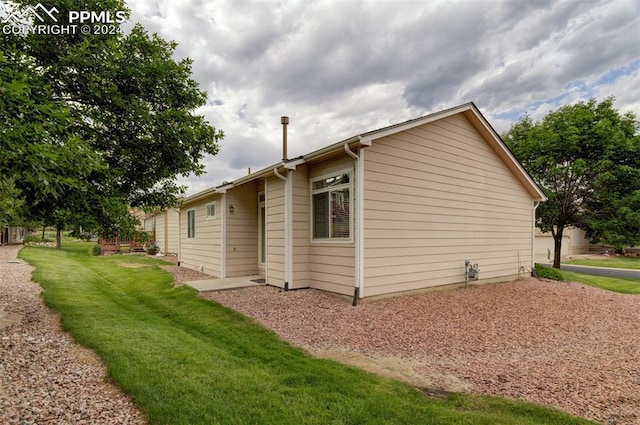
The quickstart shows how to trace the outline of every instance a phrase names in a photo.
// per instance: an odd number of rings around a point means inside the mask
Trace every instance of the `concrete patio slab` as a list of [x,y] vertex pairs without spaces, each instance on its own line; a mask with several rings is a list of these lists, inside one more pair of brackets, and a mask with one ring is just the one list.
[[253,275],[249,276],[246,276],[218,279],[211,279],[191,281],[184,282],[200,292],[217,291],[236,289],[264,285],[264,283],[255,282],[257,280],[261,280],[261,276],[257,275]]

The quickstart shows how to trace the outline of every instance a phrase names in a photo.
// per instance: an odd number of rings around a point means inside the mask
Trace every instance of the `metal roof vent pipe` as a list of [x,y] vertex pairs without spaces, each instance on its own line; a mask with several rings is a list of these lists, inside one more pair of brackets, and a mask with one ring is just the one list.
[[281,122],[283,129],[283,141],[282,154],[282,158],[283,162],[288,160],[287,145],[287,127],[289,123],[289,117],[285,116],[281,116]]

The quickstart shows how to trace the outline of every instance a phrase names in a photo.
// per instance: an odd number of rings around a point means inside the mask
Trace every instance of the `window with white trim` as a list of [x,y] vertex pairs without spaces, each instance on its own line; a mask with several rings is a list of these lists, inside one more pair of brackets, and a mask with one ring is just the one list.
[[207,219],[215,219],[216,217],[216,213],[217,203],[215,202],[213,202],[206,205],[207,213]]
[[337,174],[314,179],[311,180],[312,200],[312,236],[314,240],[350,240],[352,231],[351,218],[352,214],[351,209],[350,195],[352,192],[351,172],[348,171]]
[[195,238],[196,226],[196,211],[195,209],[191,209],[187,211],[187,238]]

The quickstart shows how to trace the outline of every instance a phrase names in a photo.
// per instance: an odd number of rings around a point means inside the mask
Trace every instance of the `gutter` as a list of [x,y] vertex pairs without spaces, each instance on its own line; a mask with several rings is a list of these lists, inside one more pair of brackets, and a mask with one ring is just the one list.
[[179,208],[178,211],[178,257],[177,266],[181,266],[181,233],[182,219],[181,208]]
[[[283,167],[289,170],[295,170],[297,166],[333,153],[339,151],[344,144],[352,145],[356,143],[360,146],[370,146],[372,139],[369,135],[365,138],[359,135],[331,145],[300,157],[283,161],[242,177],[232,182],[214,188],[210,188],[190,196],[183,199],[182,204],[184,205],[201,199],[213,194],[223,193],[230,188],[235,187],[254,180],[267,177],[272,174],[274,169],[278,167]],[[278,173],[275,175],[284,180],[287,178]]]

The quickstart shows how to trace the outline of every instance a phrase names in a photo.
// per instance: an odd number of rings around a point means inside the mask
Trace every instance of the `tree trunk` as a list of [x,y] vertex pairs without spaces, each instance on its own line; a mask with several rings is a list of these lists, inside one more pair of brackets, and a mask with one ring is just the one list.
[[46,227],[47,226],[43,225],[42,234],[42,241],[44,241],[45,237],[45,233]]
[[56,249],[61,249],[61,238],[62,226],[60,225],[56,225]]
[[554,255],[553,268],[560,268],[561,260],[560,262],[561,255],[561,251],[563,232],[564,228],[558,228],[557,232],[553,235],[554,239]]

